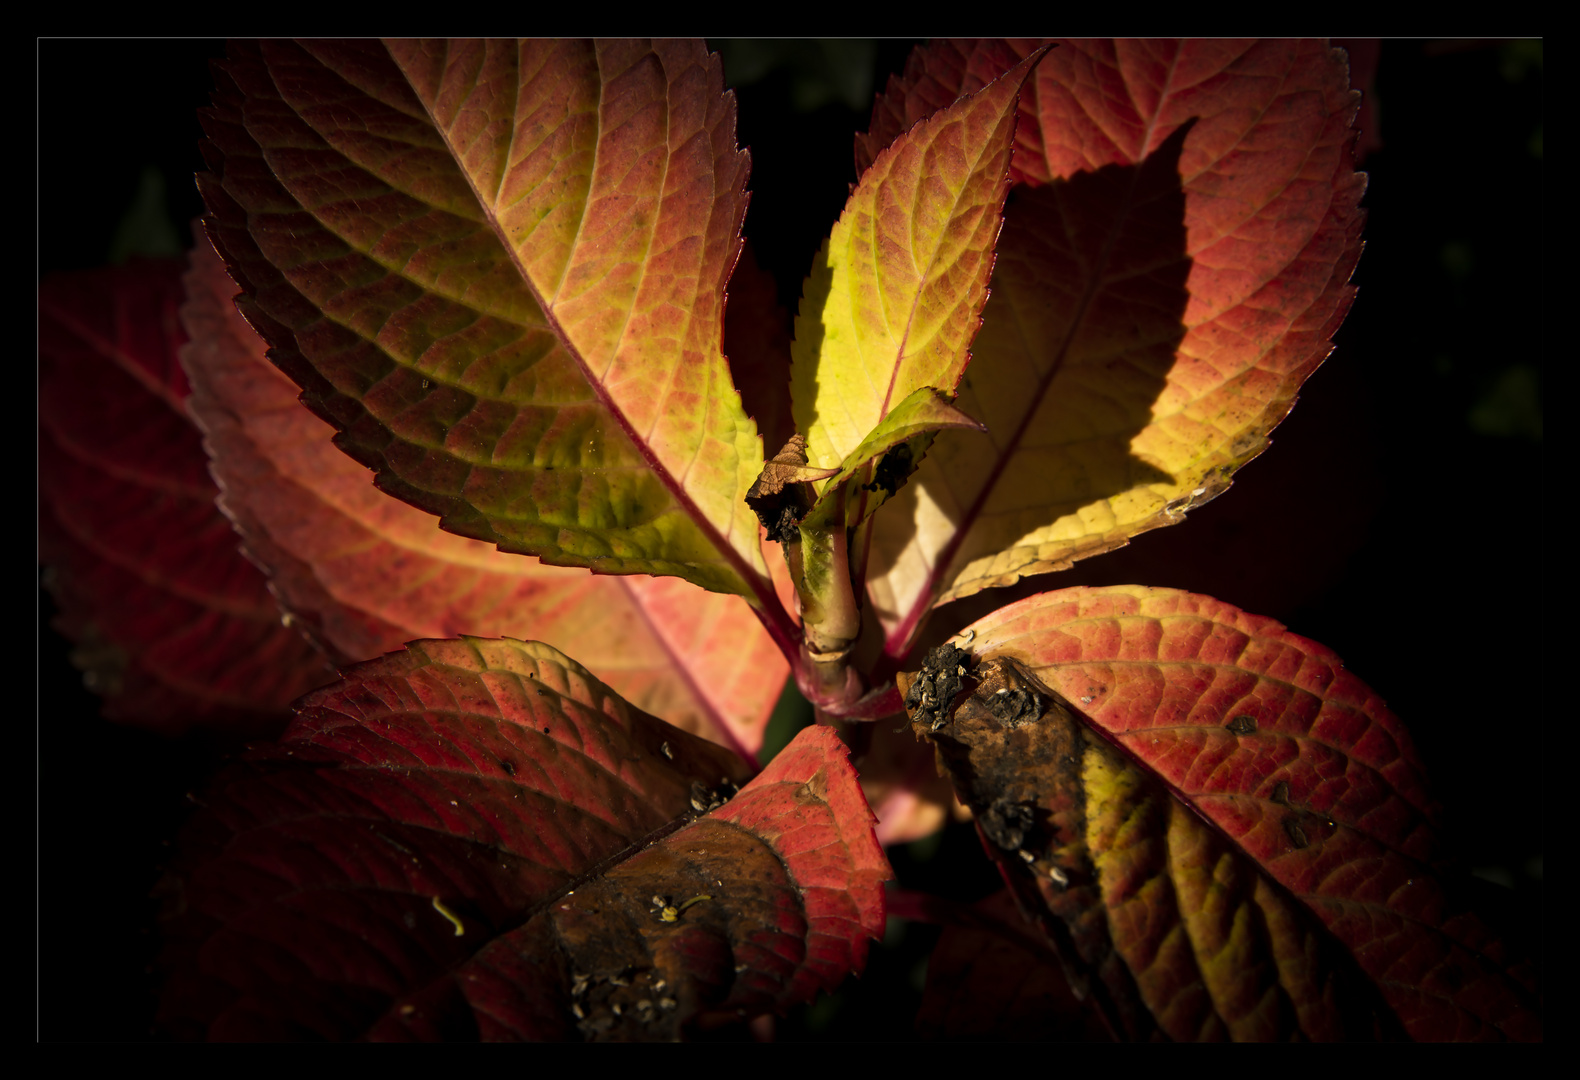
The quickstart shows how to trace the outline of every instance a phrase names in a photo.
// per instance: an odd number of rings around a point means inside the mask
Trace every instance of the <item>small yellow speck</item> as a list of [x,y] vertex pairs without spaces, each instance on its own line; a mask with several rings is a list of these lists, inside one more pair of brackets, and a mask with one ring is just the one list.
[[432,901],[433,908],[455,926],[454,935],[458,937],[464,935],[464,924],[451,910],[446,907],[438,896],[433,896]]

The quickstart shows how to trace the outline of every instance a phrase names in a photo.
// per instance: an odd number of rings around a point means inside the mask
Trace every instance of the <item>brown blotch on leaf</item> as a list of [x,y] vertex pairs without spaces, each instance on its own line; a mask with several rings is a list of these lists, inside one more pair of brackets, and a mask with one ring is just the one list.
[[1256,733],[1257,725],[1255,719],[1248,715],[1240,715],[1235,717],[1225,726],[1228,731],[1237,736],[1246,736]]
[[1081,835],[1081,764],[1085,737],[1071,709],[1026,667],[1010,657],[994,657],[962,675],[964,652],[946,644],[932,651],[907,696],[914,731],[934,742],[941,773],[951,776],[961,801],[972,809],[986,838],[997,848],[1033,859],[1067,831],[1066,842]]
[[[1128,970],[1098,969],[1113,950],[1103,921],[1088,918],[1103,903],[1086,846],[1085,764],[1090,754],[1116,755],[1089,732],[1070,703],[1013,656],[993,656],[976,663],[942,725],[934,729],[934,714],[912,704],[912,731],[934,744],[940,774],[950,776],[960,802],[972,810],[983,839],[999,864],[1017,905],[1030,915],[1065,966],[1065,974],[1127,1038],[1146,1038],[1153,1025],[1143,1010],[1131,1008],[1137,992]],[[947,674],[946,656],[931,657],[927,669]],[[910,700],[915,703],[920,693],[912,683]]]
[[1296,817],[1290,816],[1283,819],[1282,824],[1287,835],[1296,849],[1304,849],[1309,846],[1309,840],[1300,825]]
[[812,800],[820,802],[826,802],[827,779],[823,769],[819,769],[816,773],[796,790],[795,797],[799,800]]
[[1271,801],[1278,804],[1288,806],[1289,802],[1290,788],[1288,782],[1280,781],[1275,786],[1271,795]]
[[743,948],[771,931],[777,913],[795,887],[779,858],[762,841],[735,826],[704,817],[680,834],[685,842],[666,841],[647,848],[556,902],[519,933],[517,943],[559,991],[547,1005],[564,1016],[568,1036],[594,1041],[676,1041],[702,1018],[725,1005],[761,1011],[772,1007],[778,984],[767,978],[766,988],[745,984],[738,978],[748,967],[730,968]]
[[812,504],[810,482],[836,475],[839,469],[808,468],[803,435],[793,436],[764,468],[745,496],[745,501],[757,515],[768,533],[768,540],[780,543],[799,542],[798,524]]

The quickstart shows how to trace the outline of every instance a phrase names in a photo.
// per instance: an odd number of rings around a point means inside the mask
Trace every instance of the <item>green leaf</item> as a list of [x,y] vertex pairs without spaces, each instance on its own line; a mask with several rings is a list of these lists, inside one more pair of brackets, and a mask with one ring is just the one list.
[[953,392],[969,361],[968,347],[980,324],[1004,200],[1019,88],[1042,54],[1037,53],[976,94],[964,98],[921,123],[885,150],[864,174],[816,260],[806,285],[792,353],[792,400],[798,430],[805,434],[810,465],[838,467],[899,403],[924,386]]
[[845,459],[837,474],[825,481],[820,495],[803,524],[810,528],[825,528],[841,504],[840,492],[856,474],[872,468],[872,479],[844,501],[847,527],[861,523],[894,494],[919,463],[934,433],[947,428],[963,428],[981,432],[985,427],[956,408],[951,397],[931,386],[917,389],[890,412]]

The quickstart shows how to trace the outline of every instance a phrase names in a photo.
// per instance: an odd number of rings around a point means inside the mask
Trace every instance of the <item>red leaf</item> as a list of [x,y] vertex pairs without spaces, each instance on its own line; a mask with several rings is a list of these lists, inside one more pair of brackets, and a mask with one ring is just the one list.
[[673,1038],[721,1018],[785,1008],[861,967],[866,939],[882,929],[881,881],[889,875],[843,747],[828,729],[808,730],[722,810],[697,818],[745,777],[745,766],[725,751],[628,706],[578,665],[542,644],[468,638],[425,642],[346,672],[346,681],[309,696],[280,746],[255,751],[210,787],[165,887],[169,930],[161,1024],[171,1035],[216,1038]]
[[949,912],[957,918],[947,923],[929,959],[925,994],[916,1019],[917,1032],[923,1039],[991,1039],[1009,1041],[1106,1041],[1112,1036],[1073,994],[1055,955],[1034,927],[1022,917],[1009,891],[998,892],[964,912]]
[[[1122,587],[1060,590],[1007,606],[969,628],[971,650],[983,659],[955,710],[923,719],[962,791],[1024,896],[1048,915],[1051,938],[1089,972],[1116,1030],[1143,1036],[1150,1020],[1172,1038],[1267,1038],[1298,1031],[1319,1039],[1364,1032],[1371,1013],[1388,1023],[1357,979],[1371,983],[1412,1038],[1540,1038],[1539,1004],[1531,975],[1446,889],[1423,769],[1399,720],[1325,648],[1212,599],[1171,590]],[[935,678],[911,688],[940,698],[953,693]],[[952,672],[970,660],[936,661]]]
[[714,815],[759,835],[786,863],[803,896],[808,924],[806,967],[797,973],[794,985],[778,999],[781,1004],[809,1000],[817,990],[833,990],[848,971],[859,973],[865,966],[869,938],[880,938],[884,929],[883,884],[892,874],[873,832],[873,818],[839,737],[828,726],[807,728],[777,756],[747,790],[756,792],[753,798],[733,802]]
[[1352,85],[1362,92],[1361,108],[1355,125],[1360,134],[1355,151],[1357,164],[1363,164],[1368,155],[1383,148],[1380,130],[1375,88],[1376,74],[1381,52],[1381,40],[1376,38],[1358,38],[1354,39],[1334,39],[1333,44],[1346,52],[1350,69]]
[[187,379],[175,359],[186,338],[177,318],[182,264],[173,259],[63,276],[44,281],[40,294],[40,554],[61,610],[56,627],[79,644],[73,655],[89,687],[105,695],[106,717],[174,733],[196,726],[257,735],[279,731],[291,700],[332,677],[332,671],[300,635],[284,626],[261,573],[240,554],[231,524],[217,508],[201,437],[186,411]]

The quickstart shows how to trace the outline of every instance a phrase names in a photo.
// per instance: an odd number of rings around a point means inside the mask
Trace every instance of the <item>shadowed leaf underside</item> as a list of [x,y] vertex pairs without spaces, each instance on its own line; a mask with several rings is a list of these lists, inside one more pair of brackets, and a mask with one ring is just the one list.
[[206,790],[165,883],[167,941],[161,1026],[169,1035],[215,1039],[668,1039],[721,1018],[788,1008],[862,967],[868,940],[883,930],[882,882],[889,874],[843,745],[826,729],[807,731],[749,785],[745,765],[724,750],[631,708],[578,665],[539,643],[469,638],[426,642],[346,672],[346,681],[304,699],[296,722],[278,746],[253,751]]
[[209,476],[201,435],[188,413],[189,385],[175,357],[187,338],[176,315],[181,297],[180,262],[146,262],[48,279],[40,290],[40,556],[60,611],[56,626],[76,644],[72,655],[90,689],[104,696],[105,717],[172,734],[195,727],[235,735],[272,735],[284,728],[292,699],[333,678],[333,671],[301,635],[286,625],[262,573],[239,552],[232,525],[214,503],[219,490]]

